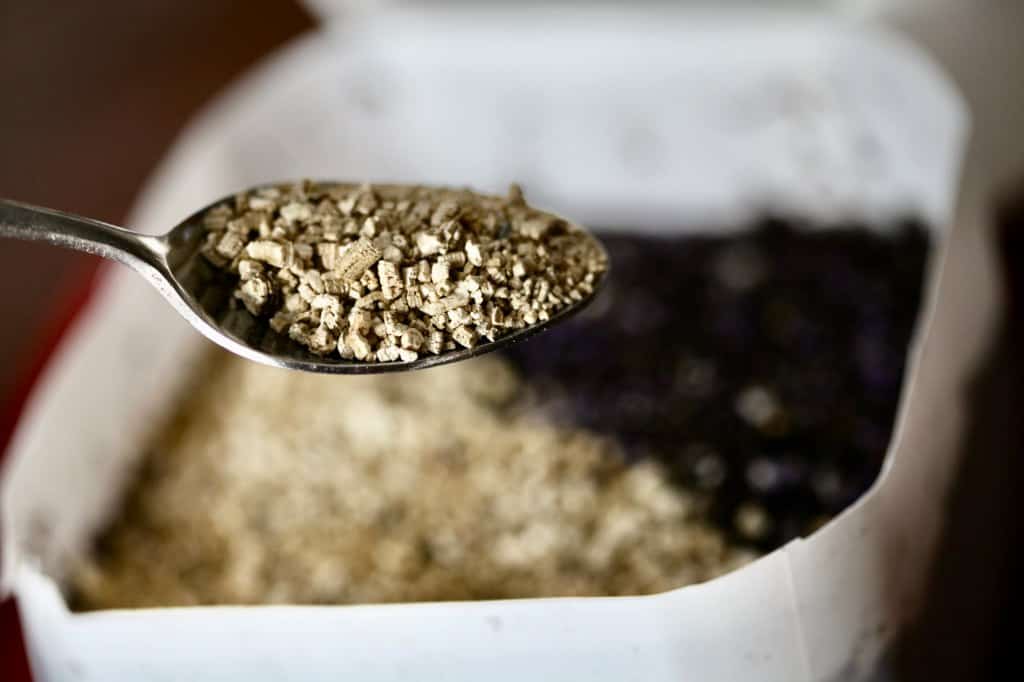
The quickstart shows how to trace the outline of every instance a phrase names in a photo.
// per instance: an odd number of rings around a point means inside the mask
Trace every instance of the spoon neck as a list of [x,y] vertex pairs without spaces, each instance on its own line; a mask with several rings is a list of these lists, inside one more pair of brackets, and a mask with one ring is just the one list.
[[51,209],[38,207],[14,201],[0,199],[0,237],[42,242],[91,254],[123,263],[148,276],[152,276],[155,271],[162,271],[167,247],[162,238],[142,235],[99,221]]

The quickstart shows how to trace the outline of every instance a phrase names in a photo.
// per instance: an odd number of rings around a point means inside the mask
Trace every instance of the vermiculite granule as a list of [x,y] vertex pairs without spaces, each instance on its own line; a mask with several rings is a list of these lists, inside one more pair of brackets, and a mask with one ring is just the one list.
[[652,593],[711,578],[749,561],[754,555],[725,542],[722,534],[702,521],[699,500],[671,484],[654,462],[625,466],[613,440],[583,430],[553,426],[517,407],[522,385],[516,374],[499,358],[483,358],[425,372],[343,378],[274,370],[218,352],[216,365],[158,443],[117,522],[103,536],[94,559],[74,575],[74,605],[81,609],[202,604],[317,603],[323,604]]
[[376,362],[413,361],[422,353],[440,354],[458,348],[472,348],[482,339],[493,340],[509,332],[542,322],[591,294],[607,265],[603,251],[592,236],[555,216],[529,207],[515,185],[507,198],[481,195],[468,190],[414,186],[318,184],[308,183],[259,189],[236,196],[234,202],[218,205],[204,214],[203,223],[209,233],[202,252],[211,263],[238,275],[237,297],[250,312],[318,355],[340,354],[342,358]]

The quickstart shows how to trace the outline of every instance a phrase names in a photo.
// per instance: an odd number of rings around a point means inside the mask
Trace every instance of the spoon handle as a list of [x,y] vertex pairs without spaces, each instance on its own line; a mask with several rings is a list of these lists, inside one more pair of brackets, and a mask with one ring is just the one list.
[[92,254],[123,263],[144,274],[151,274],[153,267],[160,271],[165,248],[159,238],[142,235],[99,221],[51,209],[34,206],[10,200],[0,199],[0,237],[43,242]]

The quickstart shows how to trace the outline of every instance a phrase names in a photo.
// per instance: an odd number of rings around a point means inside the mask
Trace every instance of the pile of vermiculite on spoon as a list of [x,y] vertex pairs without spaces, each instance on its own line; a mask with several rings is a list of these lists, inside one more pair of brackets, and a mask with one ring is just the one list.
[[202,221],[209,233],[202,252],[210,262],[239,276],[236,295],[252,314],[268,319],[271,327],[321,355],[339,353],[342,358],[383,362],[415,360],[423,352],[438,354],[461,347],[472,348],[483,338],[493,340],[511,331],[539,323],[590,294],[607,265],[603,251],[592,237],[558,217],[527,206],[518,187],[512,187],[507,198],[481,195],[467,190],[409,186],[320,184],[308,183],[271,187],[237,195],[234,202],[209,209]]

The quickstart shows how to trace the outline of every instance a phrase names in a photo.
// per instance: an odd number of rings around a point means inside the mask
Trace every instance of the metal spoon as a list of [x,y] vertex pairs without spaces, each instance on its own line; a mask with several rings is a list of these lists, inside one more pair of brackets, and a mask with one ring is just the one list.
[[233,276],[212,266],[198,251],[206,233],[200,218],[207,210],[232,198],[227,196],[196,212],[163,236],[143,235],[99,221],[51,209],[0,199],[0,237],[39,241],[96,255],[128,265],[151,283],[191,325],[213,342],[238,355],[266,365],[321,373],[360,374],[402,371],[425,368],[471,358],[519,342],[564,320],[590,303],[607,276],[602,276],[592,294],[554,314],[546,321],[514,331],[493,341],[436,355],[426,354],[411,362],[364,362],[344,359],[339,356],[318,356],[284,335],[278,334],[232,300],[237,281]]

